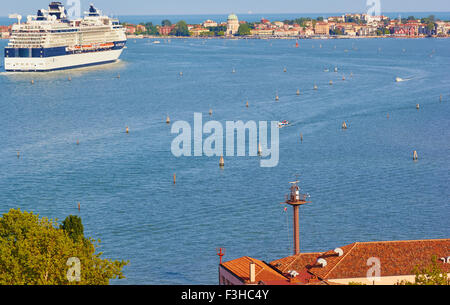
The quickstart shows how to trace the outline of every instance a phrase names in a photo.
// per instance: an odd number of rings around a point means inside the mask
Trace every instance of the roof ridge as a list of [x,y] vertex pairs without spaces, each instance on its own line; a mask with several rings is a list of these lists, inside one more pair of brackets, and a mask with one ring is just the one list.
[[354,242],[356,243],[353,243],[353,245],[337,263],[323,276],[323,279],[334,270],[340,262],[342,262],[347,255],[357,246],[358,242]]
[[426,239],[408,240],[399,240],[381,241],[375,241],[357,242],[361,244],[376,243],[392,243],[403,242],[401,243],[407,242],[411,242],[426,241],[424,242],[431,241],[450,241],[450,239],[448,238],[443,238],[439,239]]

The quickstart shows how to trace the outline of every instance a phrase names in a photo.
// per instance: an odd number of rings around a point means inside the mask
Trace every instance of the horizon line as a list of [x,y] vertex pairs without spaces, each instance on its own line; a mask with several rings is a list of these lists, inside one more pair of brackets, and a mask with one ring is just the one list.
[[[302,15],[300,14],[306,15],[319,14],[318,17],[320,17],[320,14],[363,14],[366,12],[308,12],[296,13],[298,12],[290,13],[285,13],[287,12],[282,13],[260,12],[234,12],[234,14],[241,15],[258,15],[262,14],[275,15]],[[227,15],[231,13],[204,13],[182,14],[173,14],[160,13],[156,14],[125,14],[119,15],[113,14],[119,16],[194,16],[215,15]],[[381,15],[399,13],[450,13],[450,11],[387,11],[381,13]],[[8,18],[8,15],[0,15],[0,18]]]

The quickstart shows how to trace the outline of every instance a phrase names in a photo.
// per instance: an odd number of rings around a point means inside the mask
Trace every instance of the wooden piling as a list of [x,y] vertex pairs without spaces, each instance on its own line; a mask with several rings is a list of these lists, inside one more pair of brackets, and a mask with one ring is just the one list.
[[347,125],[345,121],[342,123],[342,129],[347,129]]
[[173,184],[176,184],[176,173],[174,173],[173,176]]
[[166,124],[170,124],[170,118],[168,115],[166,118]]
[[416,161],[418,160],[418,155],[416,150],[414,150],[413,155],[413,160]]
[[223,154],[220,158],[219,165],[221,168],[224,167],[224,161]]

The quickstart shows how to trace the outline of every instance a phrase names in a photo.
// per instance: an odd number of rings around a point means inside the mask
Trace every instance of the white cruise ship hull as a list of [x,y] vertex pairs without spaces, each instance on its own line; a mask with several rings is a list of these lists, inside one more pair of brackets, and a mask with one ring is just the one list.
[[5,58],[5,70],[8,72],[46,72],[67,69],[79,68],[84,67],[109,63],[117,61],[122,53],[123,49],[117,49],[115,50],[109,50],[98,52],[93,52],[74,54],[70,54],[62,56],[46,57],[31,57],[27,58],[23,57],[9,57]]

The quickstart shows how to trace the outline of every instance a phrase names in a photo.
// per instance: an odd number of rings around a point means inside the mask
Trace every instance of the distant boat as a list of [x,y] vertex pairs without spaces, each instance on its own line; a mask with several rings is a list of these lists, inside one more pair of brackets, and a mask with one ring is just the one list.
[[278,127],[281,128],[285,127],[289,125],[289,122],[285,120],[281,121],[283,122],[278,122]]
[[154,44],[160,44],[160,41],[156,40],[157,41],[153,41]]

